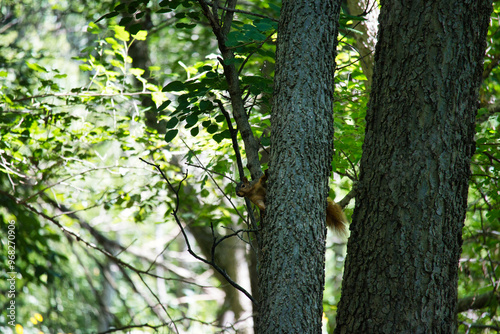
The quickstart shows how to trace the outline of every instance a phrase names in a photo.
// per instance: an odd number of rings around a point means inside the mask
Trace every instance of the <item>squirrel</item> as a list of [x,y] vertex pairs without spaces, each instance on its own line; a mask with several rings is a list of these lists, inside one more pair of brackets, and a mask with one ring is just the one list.
[[[245,176],[236,186],[236,194],[240,197],[246,197],[262,211],[266,210],[265,199],[267,188],[266,182],[268,177],[267,170],[266,171],[255,184],[252,185]],[[326,225],[340,235],[345,235],[347,231],[346,229],[347,219],[340,205],[329,198],[327,200]]]

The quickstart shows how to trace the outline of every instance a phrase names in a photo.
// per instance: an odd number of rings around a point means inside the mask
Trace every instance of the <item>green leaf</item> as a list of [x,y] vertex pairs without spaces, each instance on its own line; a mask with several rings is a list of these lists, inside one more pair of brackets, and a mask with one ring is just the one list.
[[255,21],[255,23],[254,23],[257,28],[258,29],[263,32],[265,31],[269,31],[275,29],[277,29],[277,22],[267,19],[263,19],[261,20]]
[[226,138],[227,139],[231,138],[231,134],[229,130],[227,129],[223,131],[220,134],[222,138]]
[[145,71],[143,69],[137,68],[132,68],[128,71],[132,72],[130,73],[137,77],[142,75]]
[[164,138],[167,143],[172,141],[176,136],[178,134],[178,130],[177,129],[173,129],[168,131],[167,132]]
[[235,46],[239,44],[239,41],[244,39],[243,35],[241,32],[237,31],[232,31],[227,35],[226,46]]
[[172,101],[168,100],[164,102],[157,108],[157,112],[159,112],[165,109],[171,102]]
[[137,32],[137,34],[131,36],[135,39],[138,40],[146,40],[147,35],[147,31],[143,30],[141,30]]
[[213,109],[213,105],[212,102],[204,100],[200,102],[199,106],[201,111],[209,110]]
[[119,4],[113,9],[116,11],[122,11],[126,8],[127,4],[125,3],[121,3],[123,4]]
[[213,135],[212,138],[218,143],[220,143],[223,139],[220,133],[217,133]]
[[32,63],[26,62],[27,66],[31,69],[38,72],[48,73],[48,71],[43,67],[35,63]]
[[192,128],[190,132],[193,137],[195,137],[199,132],[199,128],[197,127],[193,127],[195,128]]
[[263,146],[269,146],[270,144],[270,137],[262,137],[260,141],[260,144]]
[[216,124],[211,124],[211,125],[207,127],[207,131],[209,134],[213,134],[217,132],[218,128],[218,125]]
[[95,22],[97,22],[104,18],[108,18],[106,19],[112,18],[119,15],[120,13],[115,11],[113,12],[111,12],[107,14],[102,17],[97,21]]
[[210,71],[205,74],[206,78],[211,78],[209,79],[216,78],[218,77],[218,74],[216,72]]
[[171,129],[175,127],[179,122],[178,118],[176,117],[172,117],[167,123],[166,125],[167,129]]
[[115,32],[115,38],[122,41],[127,42],[130,40],[130,35],[125,29],[125,27],[117,25],[115,26],[112,27],[112,28]]
[[183,29],[191,29],[197,26],[195,25],[197,24],[189,24],[180,22],[175,24],[176,28]]
[[129,32],[134,35],[134,34],[138,34],[141,31],[142,25],[141,23],[138,23],[131,25],[128,29]]
[[99,34],[101,32],[101,28],[93,22],[90,22],[88,28],[87,27],[87,32],[90,32],[92,34]]
[[349,15],[344,13],[340,13],[340,17],[341,19],[350,20],[360,21],[364,21],[367,19],[359,16],[357,16]]
[[122,18],[119,22],[119,25],[123,26],[127,26],[133,19],[132,17],[126,17]]
[[199,21],[200,19],[200,14],[197,12],[189,12],[188,11],[187,16],[190,18],[196,21]]
[[191,126],[197,123],[198,119],[198,115],[197,113],[193,113],[189,115],[186,119],[187,124],[190,126]]
[[178,7],[182,1],[180,0],[164,0],[159,4],[161,8],[162,7],[168,7],[172,9],[174,9]]
[[265,40],[267,36],[263,34],[256,29],[249,31],[246,35],[248,38],[254,40],[259,41],[263,41]]

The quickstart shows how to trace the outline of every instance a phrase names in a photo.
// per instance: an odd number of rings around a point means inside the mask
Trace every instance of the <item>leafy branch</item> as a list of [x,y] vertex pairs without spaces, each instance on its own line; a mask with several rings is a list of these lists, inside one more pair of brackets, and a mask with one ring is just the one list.
[[[233,114],[235,120],[245,146],[247,158],[247,166],[253,179],[259,178],[262,173],[260,166],[258,151],[259,146],[257,141],[254,136],[245,110],[245,106],[239,82],[239,75],[234,63],[235,56],[233,51],[226,46],[227,35],[232,22],[236,1],[230,0],[226,3],[226,13],[222,27],[219,23],[218,19],[216,0],[213,4],[213,12],[205,0],[198,1],[205,16],[208,20],[217,40],[218,46],[222,56],[222,64],[226,81],[228,86],[228,91],[230,96]],[[239,169],[240,179],[244,176]]]

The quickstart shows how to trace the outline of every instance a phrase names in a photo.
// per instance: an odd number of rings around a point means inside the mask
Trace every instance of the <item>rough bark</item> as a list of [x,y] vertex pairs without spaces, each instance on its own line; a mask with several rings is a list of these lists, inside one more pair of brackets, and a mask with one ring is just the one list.
[[271,163],[267,199],[267,205],[262,234],[262,247],[259,276],[260,304],[257,333],[321,333],[322,307],[322,298],[324,283],[324,269],[326,202],[328,191],[328,179],[331,173],[333,141],[333,123],[332,110],[334,62],[339,6],[339,1],[283,1],[278,32],[274,101],[271,116]]
[[367,124],[356,203],[348,248],[342,292],[335,333],[452,333],[456,331],[455,314],[457,295],[458,261],[461,251],[463,222],[465,215],[471,155],[474,151],[473,135],[478,93],[491,3],[487,0],[438,2],[389,0],[382,2],[371,99],[366,118]]

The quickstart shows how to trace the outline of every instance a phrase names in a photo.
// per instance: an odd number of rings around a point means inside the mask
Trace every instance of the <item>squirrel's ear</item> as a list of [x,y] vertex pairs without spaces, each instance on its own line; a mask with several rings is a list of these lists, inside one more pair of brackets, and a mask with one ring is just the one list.
[[243,177],[242,182],[247,183],[249,182],[247,178],[245,177]]

